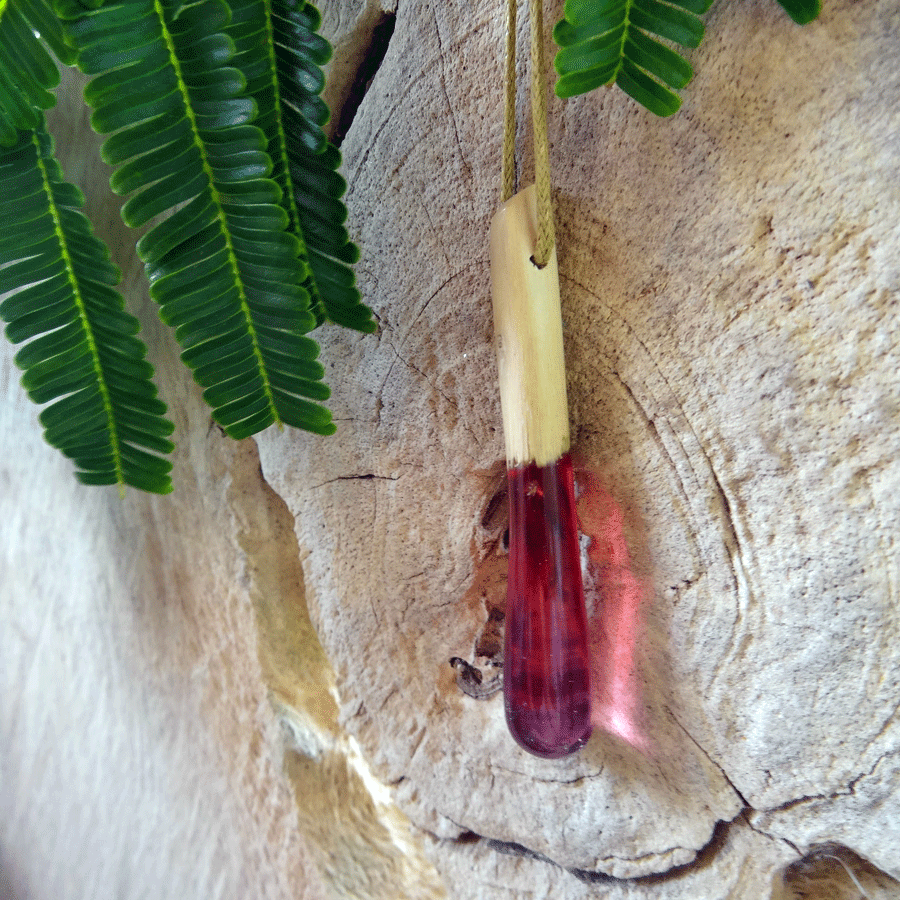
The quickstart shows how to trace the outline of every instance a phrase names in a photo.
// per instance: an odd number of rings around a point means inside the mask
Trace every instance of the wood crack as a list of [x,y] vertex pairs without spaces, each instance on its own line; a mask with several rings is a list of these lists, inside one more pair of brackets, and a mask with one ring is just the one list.
[[437,38],[440,63],[440,85],[448,110],[449,115],[453,128],[455,140],[462,165],[467,175],[467,190],[471,204],[472,194],[473,172],[465,156],[454,109],[446,85],[446,65],[444,48],[436,13],[435,14],[435,31]]
[[654,885],[681,878],[696,871],[709,867],[726,843],[731,829],[749,824],[746,820],[745,811],[741,811],[733,820],[717,822],[707,843],[699,849],[676,846],[631,857],[612,856],[603,858],[599,862],[636,862],[647,859],[660,858],[681,852],[688,852],[696,855],[689,862],[674,866],[662,872],[630,877],[613,876],[601,870],[571,868],[563,866],[551,858],[519,843],[492,838],[474,831],[448,817],[449,821],[460,830],[465,842],[484,841],[488,847],[501,854],[543,862],[568,873],[580,881],[591,884]]
[[868,770],[857,775],[847,783],[846,787],[827,794],[807,795],[787,801],[781,805],[760,810],[750,810],[760,814],[770,815],[790,810],[804,804],[826,801],[833,801],[846,796],[855,796],[856,787],[859,782],[871,777],[882,763],[894,756],[900,755],[900,751],[893,751],[880,756]]
[[364,473],[360,474],[338,476],[305,489],[310,491],[317,490],[330,484],[343,481],[389,481],[393,482],[399,480],[399,476],[390,476],[380,475],[373,473]]
[[666,707],[668,713],[687,737],[697,748],[700,752],[720,773],[725,781],[742,803],[745,810],[751,809],[750,805],[739,789],[734,784],[722,766],[715,760],[710,755],[691,734],[675,715],[670,708]]

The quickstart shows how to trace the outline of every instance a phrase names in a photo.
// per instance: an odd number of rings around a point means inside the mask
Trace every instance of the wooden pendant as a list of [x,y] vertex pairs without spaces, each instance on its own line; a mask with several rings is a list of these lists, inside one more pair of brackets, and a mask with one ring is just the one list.
[[553,758],[575,752],[591,735],[589,656],[570,445],[557,260],[555,247],[547,264],[539,269],[532,260],[537,238],[536,192],[533,185],[513,196],[496,214],[491,226],[490,249],[494,327],[507,462],[510,511],[509,567],[505,624],[504,689],[506,720],[512,736],[523,748],[538,756]]

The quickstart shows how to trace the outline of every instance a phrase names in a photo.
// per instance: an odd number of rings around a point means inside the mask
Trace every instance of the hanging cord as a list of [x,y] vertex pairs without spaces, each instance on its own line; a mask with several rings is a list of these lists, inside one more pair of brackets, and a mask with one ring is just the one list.
[[[555,233],[552,203],[545,84],[545,63],[543,45],[543,0],[529,0],[531,13],[531,68],[532,74],[531,99],[538,215],[538,231],[534,262],[540,269],[548,263],[555,241]],[[516,84],[516,30],[517,0],[508,0],[506,56],[506,87],[501,202],[508,201],[515,191]]]
[[508,201],[515,192],[515,148],[516,126],[516,43],[517,21],[517,0],[508,0],[506,55],[506,85],[503,156],[502,158],[501,203]]
[[545,71],[543,29],[543,0],[530,0],[531,14],[532,96],[532,122],[534,135],[535,175],[537,191],[538,223],[538,234],[534,262],[540,268],[546,265],[550,258],[555,241],[555,234],[552,201],[548,135],[547,128],[547,105],[545,85]]

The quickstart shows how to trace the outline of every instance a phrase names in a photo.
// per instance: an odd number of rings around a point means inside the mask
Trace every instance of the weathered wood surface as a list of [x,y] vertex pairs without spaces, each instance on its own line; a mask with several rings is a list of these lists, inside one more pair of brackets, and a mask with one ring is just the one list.
[[[319,898],[325,895],[298,830],[294,795],[280,764],[281,729],[269,703],[258,656],[251,580],[240,542],[249,521],[270,522],[253,446],[229,445],[214,428],[171,337],[153,313],[133,244],[105,185],[110,173],[95,156],[99,143],[71,92],[63,96],[52,122],[69,177],[88,191],[88,210],[125,270],[126,296],[143,321],[158,382],[179,430],[174,495],[162,498],[81,487],[74,479],[71,465],[43,442],[35,407],[25,398],[7,341],[0,341],[0,810],[0,896],[14,900],[62,898]],[[246,471],[244,492],[234,470]]]
[[215,428],[170,333],[157,319],[134,248],[135,236],[122,225],[79,94],[82,84],[70,78],[51,123],[68,177],[86,190],[89,213],[122,268],[129,307],[141,317],[160,389],[176,424],[175,494],[162,498],[78,486],[70,465],[42,441],[36,410],[22,391],[10,344],[0,339],[0,900],[186,900],[321,900],[358,896],[382,900],[441,897],[444,891],[401,814],[338,725],[332,674],[305,613],[302,572],[289,511],[262,479],[254,442],[231,443]]
[[[321,337],[340,432],[330,440],[276,431],[259,439],[265,481],[252,442],[232,446],[214,429],[168,333],[157,321],[114,205],[98,200],[107,175],[94,161],[86,122],[65,111],[58,121],[70,177],[85,188],[100,229],[113,245],[177,426],[176,495],[161,499],[83,489],[42,439],[4,344],[0,372],[0,895],[23,898],[431,898],[783,899],[782,871],[816,898],[856,898],[839,862],[846,859],[872,897],[895,898],[900,875],[898,581],[900,207],[900,15],[895,2],[828,1],[821,22],[798,30],[771,0],[716,5],[681,114],[661,123],[613,91],[550,107],[569,384],[598,674],[597,735],[579,756],[559,763],[531,759],[506,736],[500,697],[475,701],[458,688],[450,656],[486,666],[495,657],[505,572],[502,443],[490,320],[486,236],[499,191],[501,4],[400,2],[392,45],[344,145],[352,231],[365,249],[359,280],[382,325],[375,337],[325,330]],[[378,2],[323,3],[324,20],[345,62],[378,17]]]
[[[698,71],[679,116],[659,122],[614,91],[549,106],[574,448],[582,468],[582,517],[589,537],[589,596],[598,660],[598,734],[580,755],[560,763],[531,759],[506,736],[500,697],[477,701],[458,690],[450,657],[476,662],[491,611],[503,606],[502,448],[491,331],[486,236],[500,188],[502,6],[413,1],[399,4],[393,42],[344,146],[352,226],[365,250],[359,279],[382,324],[376,338],[330,333],[322,341],[336,393],[337,441],[261,439],[264,475],[294,513],[313,620],[336,671],[343,722],[416,825],[433,835],[432,854],[455,896],[761,897],[796,854],[827,840],[847,845],[887,872],[900,876],[898,562],[895,535],[900,520],[898,307],[900,230],[900,16],[895,3],[829,2],[820,22],[800,30],[771,2],[718,4],[707,18],[707,41],[692,57]],[[594,876],[592,886],[541,860],[497,855],[503,845]]]

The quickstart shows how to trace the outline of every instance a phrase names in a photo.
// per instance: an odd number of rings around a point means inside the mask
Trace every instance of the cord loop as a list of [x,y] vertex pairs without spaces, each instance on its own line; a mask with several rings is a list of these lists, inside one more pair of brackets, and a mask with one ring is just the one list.
[[[538,233],[534,261],[540,269],[548,262],[555,243],[555,232],[552,202],[545,80],[546,67],[544,55],[543,28],[543,0],[529,0],[531,32],[531,101],[538,214]],[[509,200],[515,192],[516,111],[516,56],[517,0],[508,0],[506,55],[506,80],[503,153],[501,179],[501,203]]]

